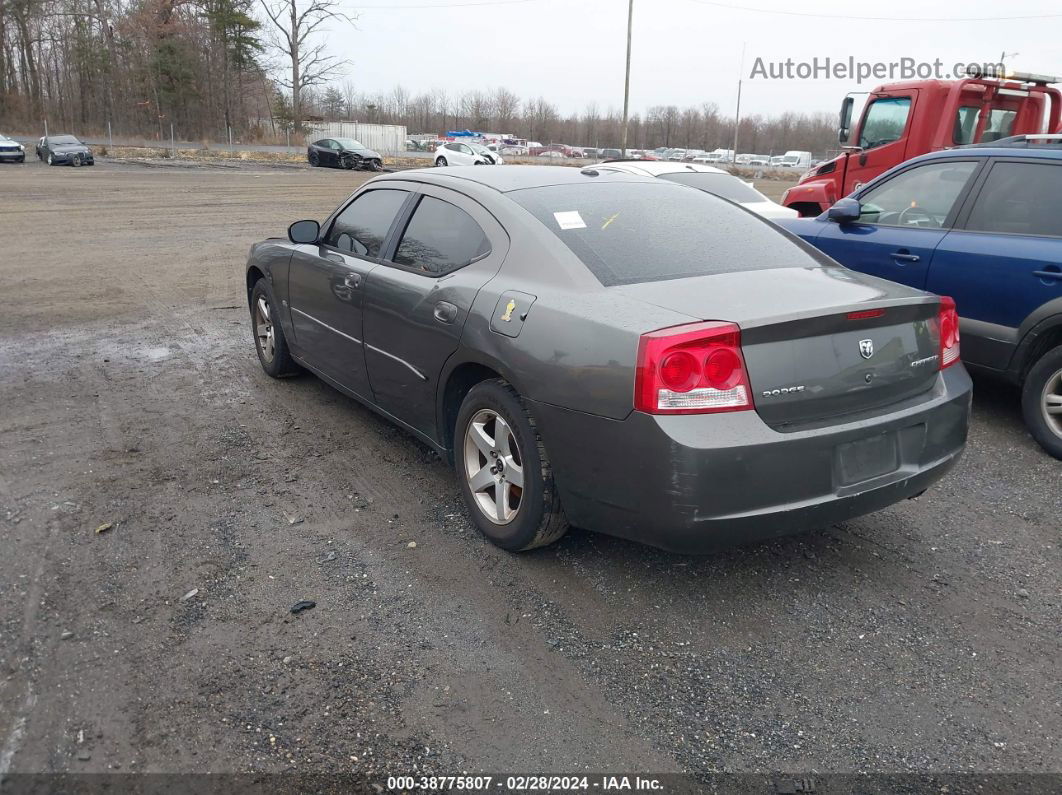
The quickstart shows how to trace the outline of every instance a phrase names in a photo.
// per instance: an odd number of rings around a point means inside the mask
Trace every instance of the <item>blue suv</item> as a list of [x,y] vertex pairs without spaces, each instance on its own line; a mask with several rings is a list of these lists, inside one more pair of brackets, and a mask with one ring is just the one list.
[[954,298],[961,319],[962,359],[972,369],[1000,375],[1021,386],[1024,419],[1033,437],[1052,455],[1062,459],[1062,135],[1030,135],[928,154],[903,163],[856,190],[815,219],[782,219],[776,222],[851,269]]

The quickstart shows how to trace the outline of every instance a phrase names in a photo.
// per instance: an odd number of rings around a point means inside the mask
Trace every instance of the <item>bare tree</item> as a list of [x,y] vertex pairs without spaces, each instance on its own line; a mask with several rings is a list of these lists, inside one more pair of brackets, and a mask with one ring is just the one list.
[[354,24],[355,18],[341,11],[337,0],[310,0],[302,3],[298,0],[261,0],[262,9],[274,26],[271,43],[291,64],[291,79],[278,81],[292,92],[292,127],[299,131],[303,115],[301,96],[303,89],[324,83],[332,79],[347,62],[326,53],[324,43],[313,43],[311,39],[328,21],[337,20]]

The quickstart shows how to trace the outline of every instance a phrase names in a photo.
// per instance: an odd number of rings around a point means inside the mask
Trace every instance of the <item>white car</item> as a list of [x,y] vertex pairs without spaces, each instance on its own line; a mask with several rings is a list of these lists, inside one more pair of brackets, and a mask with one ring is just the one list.
[[607,170],[660,178],[686,185],[737,203],[749,210],[769,219],[798,218],[797,211],[773,202],[748,183],[718,168],[697,163],[679,163],[667,161],[608,162],[591,168],[600,171]]
[[25,161],[25,146],[11,139],[0,133],[0,162],[8,161],[21,163]]
[[465,165],[499,165],[504,162],[503,157],[479,144],[462,142],[449,142],[437,148],[435,155],[435,166],[441,167],[450,165],[454,166]]
[[552,159],[566,159],[566,155],[562,152],[554,150],[547,150],[540,153],[540,157]]

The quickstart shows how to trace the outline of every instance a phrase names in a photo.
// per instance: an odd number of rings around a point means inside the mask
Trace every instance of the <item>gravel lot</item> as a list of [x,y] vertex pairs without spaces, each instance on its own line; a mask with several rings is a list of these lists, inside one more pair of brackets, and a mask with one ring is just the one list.
[[[576,530],[554,547],[518,557],[496,550],[472,531],[449,467],[421,444],[310,376],[277,383],[262,374],[253,351],[243,289],[243,267],[250,244],[305,216],[323,218],[366,174],[264,166],[159,168],[102,162],[95,168],[48,168],[35,163],[0,168],[3,306],[0,335],[0,771],[314,771],[318,772],[595,771],[1062,771],[1060,526],[1062,465],[1040,451],[1023,429],[1014,390],[979,380],[970,445],[956,472],[917,501],[804,536],[702,558],[680,557]],[[294,616],[288,608],[306,598],[317,607]]]

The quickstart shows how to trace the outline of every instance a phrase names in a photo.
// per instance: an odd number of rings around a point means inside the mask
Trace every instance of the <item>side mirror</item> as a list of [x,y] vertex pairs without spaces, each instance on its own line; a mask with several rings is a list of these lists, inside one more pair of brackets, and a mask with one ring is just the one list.
[[850,197],[846,197],[839,200],[828,209],[827,216],[830,221],[842,224],[852,222],[858,219],[863,211],[859,201]]
[[318,241],[320,234],[320,224],[315,220],[301,220],[290,225],[288,229],[288,237],[291,242],[299,244],[312,244]]
[[849,140],[851,124],[851,120],[854,106],[854,97],[848,96],[843,99],[839,115],[838,134],[838,142],[843,145]]

